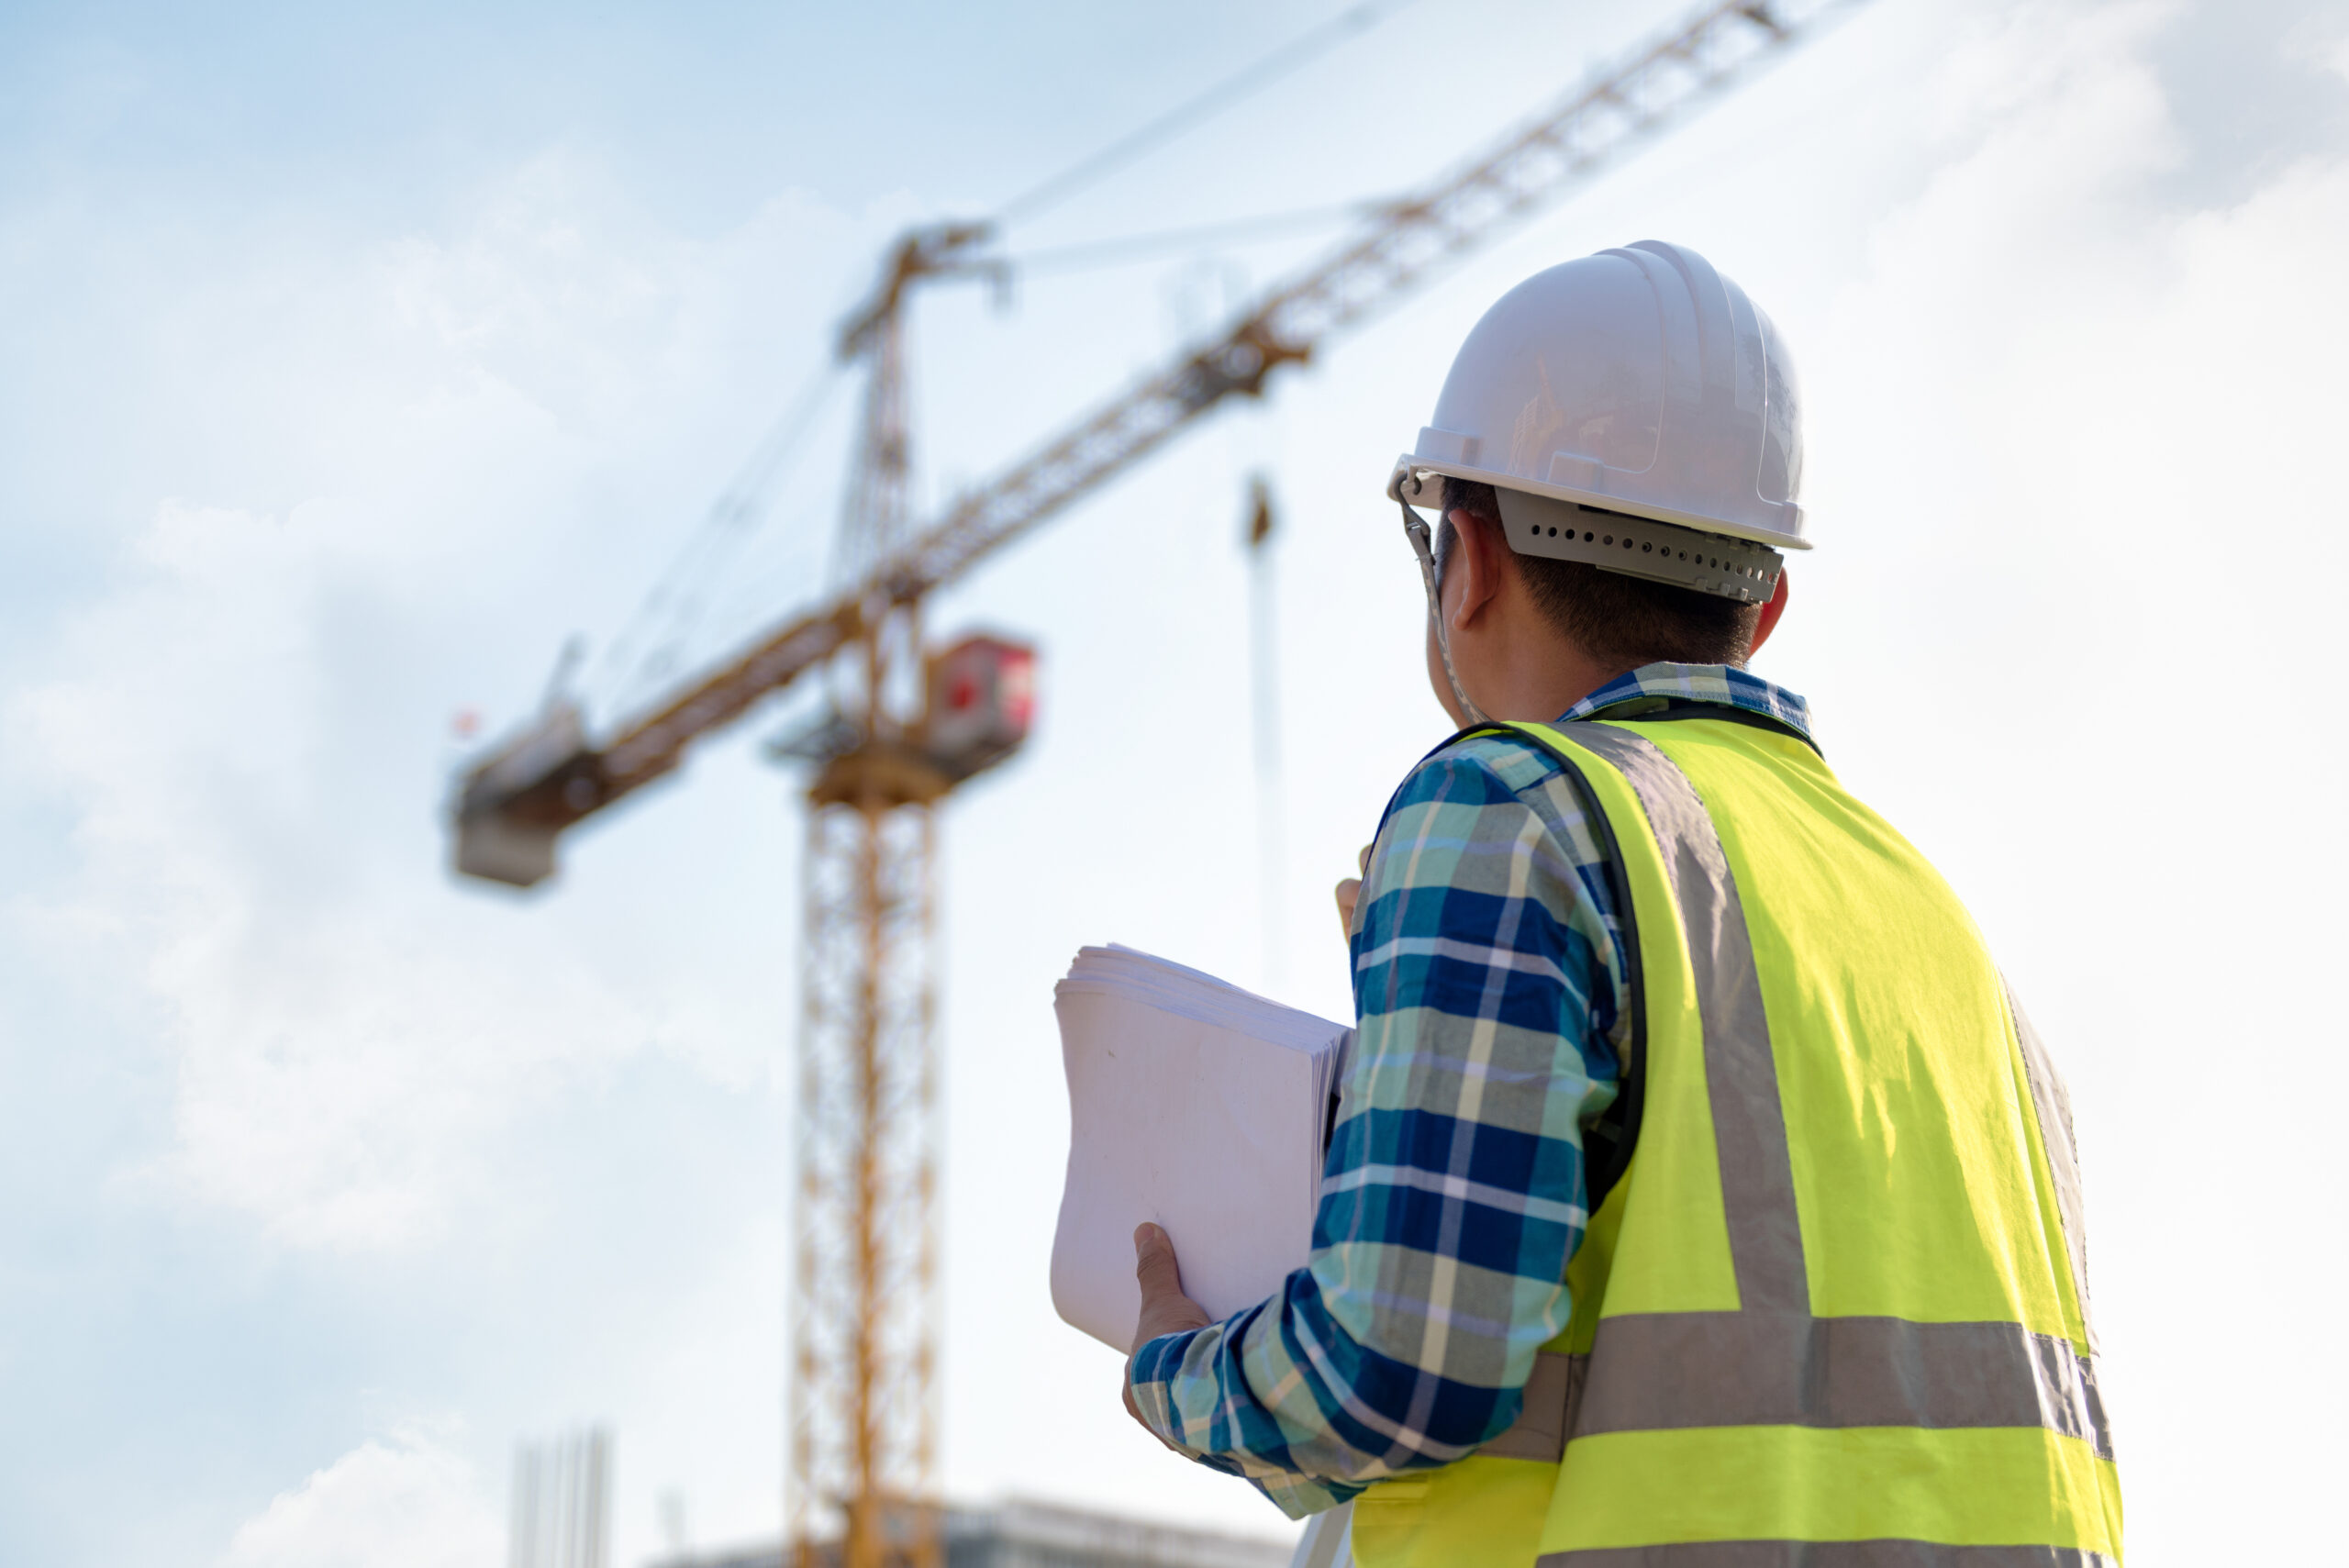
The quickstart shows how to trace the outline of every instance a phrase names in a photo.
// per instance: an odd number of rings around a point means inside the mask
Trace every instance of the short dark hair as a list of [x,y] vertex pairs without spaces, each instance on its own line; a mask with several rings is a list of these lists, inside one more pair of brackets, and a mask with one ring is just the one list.
[[[1655,662],[1709,664],[1742,664],[1751,650],[1762,606],[1603,570],[1590,563],[1525,555],[1509,552],[1539,610],[1551,625],[1595,660],[1631,666]],[[1493,485],[1445,476],[1442,488],[1443,515],[1434,547],[1440,572],[1455,542],[1450,514],[1457,508],[1501,528],[1497,498]]]

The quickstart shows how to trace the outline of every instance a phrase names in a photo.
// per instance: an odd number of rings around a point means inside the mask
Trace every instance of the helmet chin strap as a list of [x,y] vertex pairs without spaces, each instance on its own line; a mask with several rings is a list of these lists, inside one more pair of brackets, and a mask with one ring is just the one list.
[[1431,527],[1407,501],[1399,501],[1406,532],[1419,564],[1429,606],[1429,613],[1445,677],[1461,713],[1465,717],[1467,728],[1492,723],[1491,719],[1466,694],[1456,673],[1441,603]]

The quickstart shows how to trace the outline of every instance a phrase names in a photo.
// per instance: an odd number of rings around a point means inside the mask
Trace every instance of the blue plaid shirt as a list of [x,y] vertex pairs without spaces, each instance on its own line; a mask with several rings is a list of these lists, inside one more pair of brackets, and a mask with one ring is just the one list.
[[[1351,941],[1359,1032],[1323,1176],[1310,1257],[1274,1297],[1208,1328],[1152,1340],[1133,1360],[1132,1390],[1146,1421],[1163,1440],[1203,1464],[1250,1479],[1293,1518],[1338,1504],[1385,1476],[1458,1461],[1515,1421],[1538,1348],[1565,1329],[1572,1308],[1563,1277],[1587,1223],[1582,1129],[1613,1101],[1619,1074],[1617,1027],[1630,1013],[1617,911],[1601,852],[1574,792],[1548,755],[1510,738],[1448,741],[1417,766],[1391,800],[1378,831]],[[1734,667],[1656,663],[1611,681],[1571,707],[1560,722],[1637,713],[1674,698],[1737,706],[1809,733],[1804,700]]]

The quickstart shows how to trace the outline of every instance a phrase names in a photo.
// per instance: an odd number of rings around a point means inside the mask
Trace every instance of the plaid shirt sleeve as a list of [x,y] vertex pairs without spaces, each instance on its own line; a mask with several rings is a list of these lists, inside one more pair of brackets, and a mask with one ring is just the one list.
[[1587,1222],[1581,1127],[1612,1102],[1617,1076],[1615,1022],[1627,1009],[1613,902],[1600,852],[1576,800],[1550,758],[1504,737],[1450,743],[1415,769],[1387,808],[1366,878],[1352,946],[1359,1032],[1323,1176],[1310,1259],[1274,1297],[1208,1328],[1151,1340],[1132,1361],[1131,1387],[1147,1423],[1173,1446],[1204,1464],[1248,1478],[1293,1518],[1334,1506],[1386,1475],[1458,1461],[1515,1420],[1537,1349],[1563,1329],[1571,1312],[1563,1275]]

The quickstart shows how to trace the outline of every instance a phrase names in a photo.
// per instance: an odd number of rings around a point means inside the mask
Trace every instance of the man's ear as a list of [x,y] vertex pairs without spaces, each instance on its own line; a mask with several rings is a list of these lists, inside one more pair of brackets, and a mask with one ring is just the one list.
[[1771,598],[1762,608],[1748,651],[1748,657],[1760,651],[1780,620],[1787,603],[1789,571],[1782,565],[1776,586]]
[[1500,591],[1501,573],[1509,568],[1503,558],[1510,550],[1498,525],[1459,507],[1447,514],[1455,536],[1453,549],[1445,567],[1444,581],[1449,625],[1454,632],[1470,628]]

